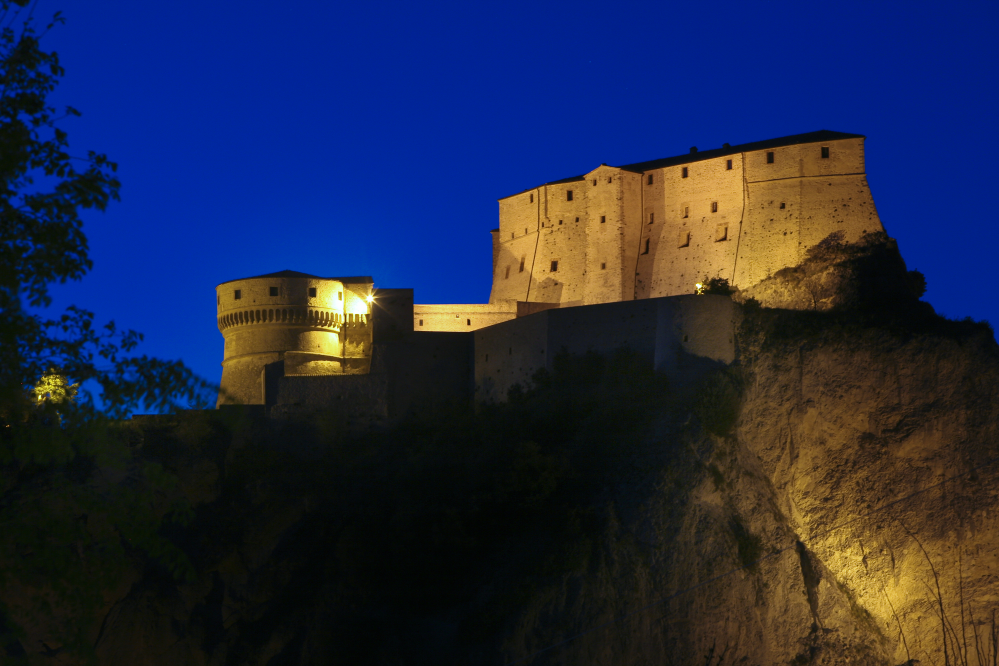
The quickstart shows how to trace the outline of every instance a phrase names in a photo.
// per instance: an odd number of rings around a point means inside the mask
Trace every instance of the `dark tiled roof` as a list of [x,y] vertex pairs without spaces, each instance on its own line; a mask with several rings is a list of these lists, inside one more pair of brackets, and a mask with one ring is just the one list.
[[[864,135],[825,130],[811,132],[755,142],[718,148],[616,167],[623,170],[640,173],[665,167],[685,164],[730,155],[792,145],[858,138],[866,138]],[[586,174],[545,183],[502,198],[508,198],[546,186],[585,180]]]
[[284,270],[272,273],[230,280],[222,283],[218,286],[242,280],[265,278],[307,278],[339,281],[346,284],[369,283],[373,283],[372,277],[368,276],[338,277],[321,277],[296,271],[288,270]]

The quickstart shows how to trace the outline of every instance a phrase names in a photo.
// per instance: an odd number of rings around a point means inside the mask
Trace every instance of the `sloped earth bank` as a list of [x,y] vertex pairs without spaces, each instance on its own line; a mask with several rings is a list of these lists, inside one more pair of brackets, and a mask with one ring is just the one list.
[[[322,413],[310,421],[267,421],[233,410],[140,421],[142,457],[160,461],[180,479],[176,493],[193,507],[193,521],[165,532],[187,553],[196,575],[180,583],[153,562],[136,557],[133,575],[94,621],[93,643],[103,664],[854,664],[945,663],[941,625],[947,630],[947,664],[991,664],[991,613],[999,604],[996,480],[997,350],[990,332],[978,324],[945,322],[923,312],[909,318],[747,309],[740,345],[744,365],[717,372],[695,397],[682,398],[630,355],[563,359],[531,389],[512,393],[510,403],[471,414],[460,409],[422,416],[390,432],[356,438]],[[50,649],[43,627],[33,626],[21,643],[43,663],[71,663],[70,656]]]

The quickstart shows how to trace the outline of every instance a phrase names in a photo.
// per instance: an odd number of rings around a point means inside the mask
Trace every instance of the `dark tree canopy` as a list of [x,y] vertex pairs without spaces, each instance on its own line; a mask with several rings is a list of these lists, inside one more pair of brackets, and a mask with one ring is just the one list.
[[[23,420],[24,394],[44,376],[56,372],[74,383],[97,382],[105,412],[120,417],[139,407],[160,410],[204,398],[204,386],[180,363],[127,355],[143,337],[134,331],[119,331],[113,322],[95,328],[92,313],[72,307],[56,318],[43,317],[42,310],[51,304],[50,285],[80,278],[92,267],[80,213],[90,210],[102,211],[120,195],[115,163],[94,150],[80,154],[72,150],[63,122],[81,114],[70,106],[57,111],[47,99],[64,73],[57,54],[41,47],[42,36],[64,20],[58,12],[40,31],[30,0],[1,0],[0,5],[0,114],[0,418],[8,424]],[[93,398],[83,391],[77,408],[94,411]]]

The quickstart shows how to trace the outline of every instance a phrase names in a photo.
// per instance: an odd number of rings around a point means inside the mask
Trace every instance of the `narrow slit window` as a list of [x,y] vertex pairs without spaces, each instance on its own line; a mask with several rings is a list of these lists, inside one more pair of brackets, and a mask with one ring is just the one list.
[[767,164],[773,164],[774,162],[774,152],[770,151],[769,150],[766,154],[766,160]]
[[592,185],[595,186],[597,185],[597,179],[593,179],[592,181]]
[[719,224],[716,228],[716,236],[715,241],[718,242],[727,240],[728,227],[727,224]]
[[277,287],[269,287],[269,296],[273,297],[277,297],[279,294],[279,288]]
[[471,325],[471,320],[469,319],[466,320],[466,325],[469,326]]
[[337,297],[338,297],[338,301],[342,301],[342,292],[338,292]]
[[504,279],[508,279],[509,278],[510,270],[511,267],[509,265],[507,266],[506,266]]
[[650,225],[654,223],[654,213],[650,213],[649,216],[649,223]]
[[690,242],[690,232],[687,230],[682,230],[679,232],[678,245],[679,248],[688,247]]
[[560,219],[559,221],[559,225],[562,225],[563,224],[563,220]]
[[786,206],[785,202],[781,202],[780,205],[780,209],[784,210]]
[[821,158],[826,159],[828,159],[830,155],[828,146],[822,146],[821,149]]
[[653,183],[653,174],[649,174],[647,177],[647,183],[648,185],[652,185]]
[[606,222],[606,216],[601,216],[601,220],[600,220],[602,224]]
[[566,191],[567,197],[567,201],[572,201],[573,199],[573,192],[572,190],[568,190]]
[[235,290],[234,291],[234,300],[240,300],[241,298],[241,290],[237,289]]
[[424,323],[423,319],[420,319],[419,321],[419,325],[421,328],[424,324]]
[[608,179],[608,183],[611,183],[612,181],[612,177],[609,176]]
[[711,212],[714,213],[718,212],[718,203],[716,202],[712,202],[711,205]]
[[530,196],[530,203],[533,203],[534,199],[533,193],[531,193]]
[[602,269],[600,270],[605,270],[606,268],[606,264],[605,262],[601,262],[600,268]]
[[645,239],[643,254],[648,254],[650,250],[650,239]]
[[310,298],[315,298],[317,294],[317,291],[315,287],[310,287],[308,290],[308,294]]
[[726,160],[726,170],[732,170],[733,166],[733,162],[731,159],[727,159],[729,160]]
[[688,167],[682,167],[681,173],[681,177],[683,178],[687,178],[689,174],[688,169]]
[[511,239],[513,239],[515,237],[515,233],[513,232],[511,232]]
[[557,272],[558,270],[558,260],[552,260],[551,263],[551,272]]
[[526,256],[522,256],[521,261],[520,259],[519,271],[517,272],[523,272],[525,267],[525,264]]
[[689,206],[683,206],[683,213],[682,217],[684,218],[688,218],[689,216]]
[[576,217],[575,220],[576,223],[578,223],[580,218],[578,217]]

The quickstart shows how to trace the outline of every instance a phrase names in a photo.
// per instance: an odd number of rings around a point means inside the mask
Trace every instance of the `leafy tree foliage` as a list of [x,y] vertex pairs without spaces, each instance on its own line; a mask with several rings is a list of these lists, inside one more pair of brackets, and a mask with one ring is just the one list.
[[[71,152],[65,121],[81,114],[73,108],[55,109],[48,99],[64,72],[56,53],[42,49],[41,39],[64,19],[58,13],[44,26],[35,19],[33,0],[0,0],[0,663],[29,659],[40,643],[48,653],[86,653],[91,648],[94,628],[78,620],[102,605],[105,591],[118,583],[128,557],[148,556],[180,577],[190,570],[182,554],[158,534],[164,515],[187,516],[184,506],[172,506],[169,491],[174,479],[160,467],[143,463],[134,456],[128,429],[115,420],[141,408],[157,411],[204,402],[210,388],[181,363],[132,354],[142,335],[109,323],[96,326],[93,314],[73,306],[57,316],[49,315],[51,285],[79,279],[92,267],[81,216],[86,211],[102,211],[120,196],[115,163],[99,152]],[[99,387],[99,404],[87,387]]]
[[[121,417],[135,408],[165,409],[184,401],[198,401],[205,387],[180,363],[128,355],[143,338],[138,332],[119,330],[113,322],[95,327],[92,313],[72,307],[56,318],[43,317],[39,310],[51,304],[50,285],[80,278],[92,267],[80,214],[88,210],[102,211],[120,196],[115,164],[103,154],[91,151],[79,156],[70,151],[68,134],[58,123],[81,114],[69,106],[60,113],[47,100],[64,72],[57,55],[40,47],[43,34],[64,20],[58,12],[39,34],[27,0],[1,0],[0,5],[0,111],[0,351],[0,419],[5,427],[25,419],[26,391],[53,368],[74,383],[97,382],[108,414]],[[84,391],[77,405],[84,414],[94,412],[93,398]]]

